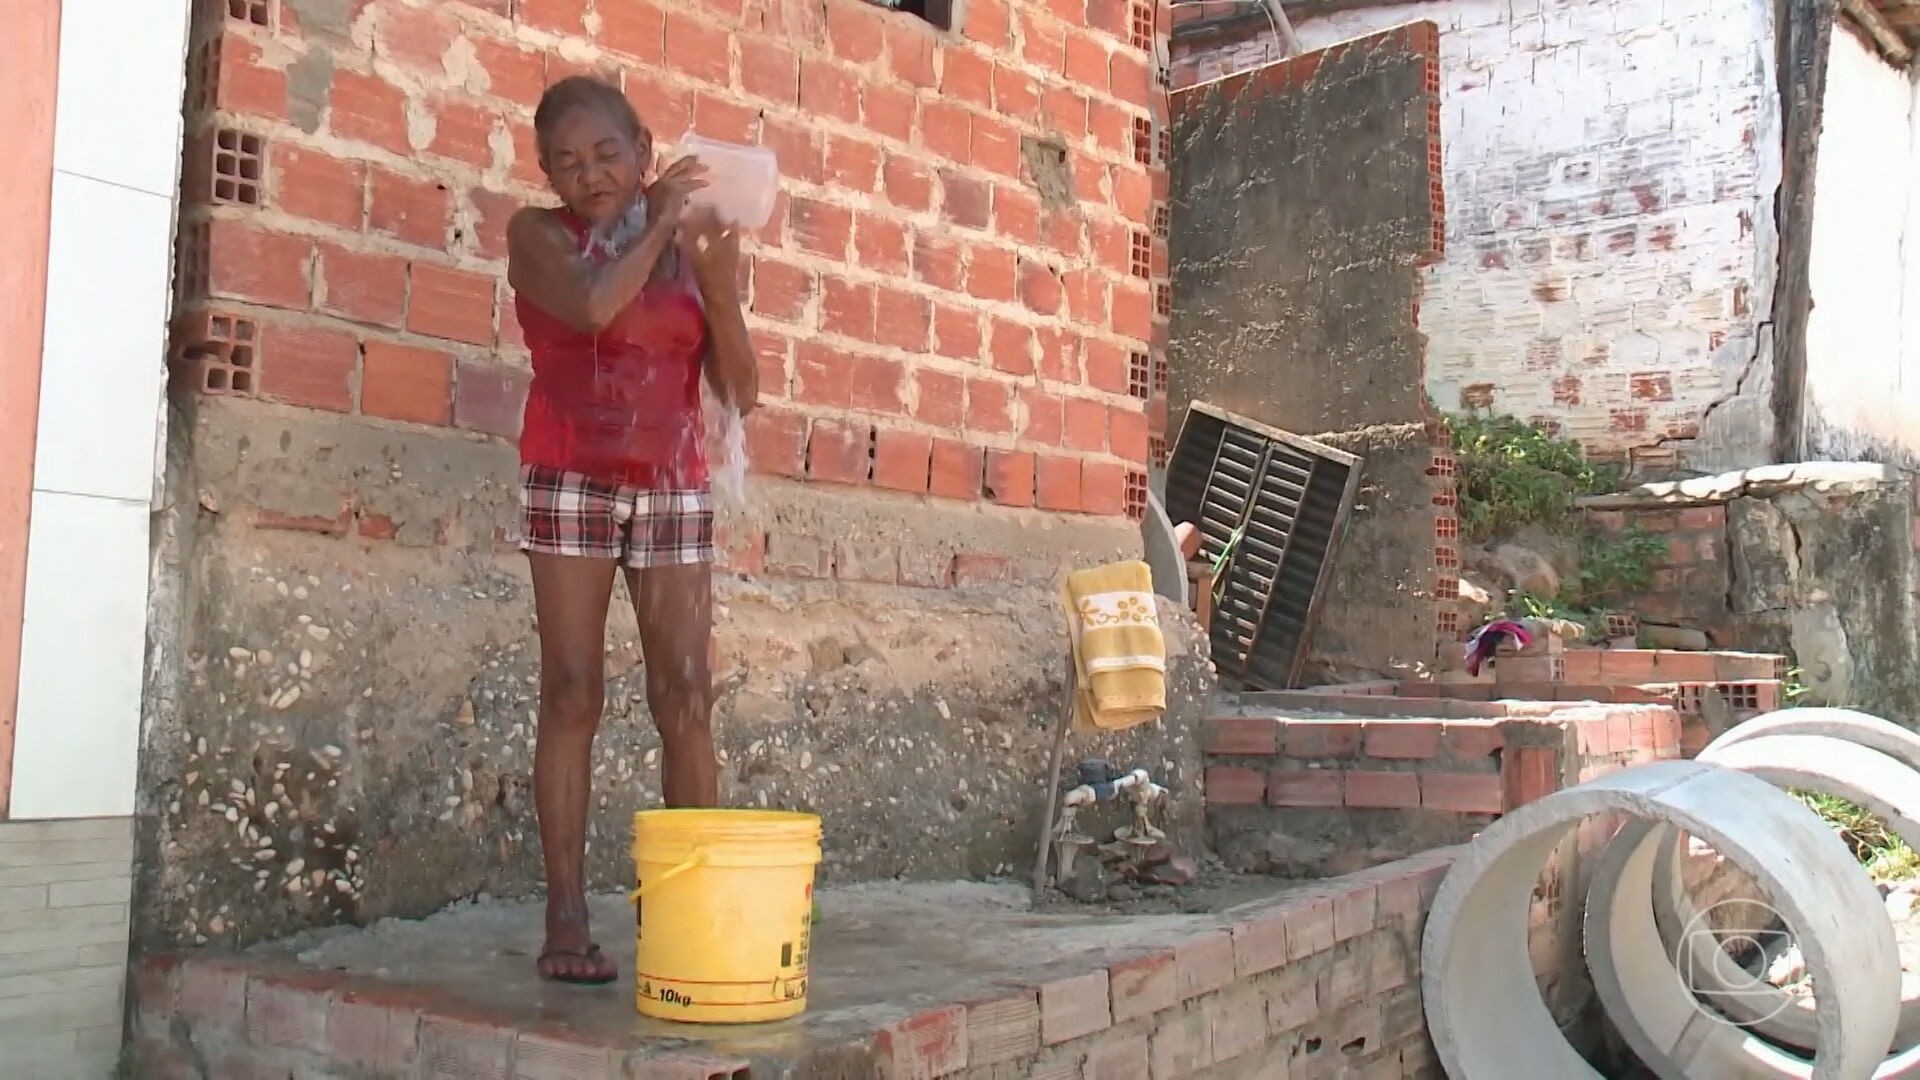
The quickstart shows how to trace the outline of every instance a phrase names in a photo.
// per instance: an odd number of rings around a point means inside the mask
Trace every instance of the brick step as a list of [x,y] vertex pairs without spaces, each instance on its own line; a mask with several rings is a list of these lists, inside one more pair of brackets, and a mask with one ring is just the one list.
[[1597,684],[1624,684],[1702,682],[1731,682],[1784,679],[1789,666],[1786,656],[1776,654],[1617,649],[1568,649],[1494,657],[1492,666],[1496,679]]
[[[1514,706],[1532,702],[1672,705],[1686,715],[1699,716],[1706,693],[1718,693],[1741,719],[1780,708],[1784,700],[1784,683],[1776,678],[1711,681],[1680,680],[1621,683],[1510,677],[1489,682],[1473,682],[1381,681],[1242,695],[1238,707],[1244,711],[1317,711],[1369,716],[1396,716],[1418,711],[1455,719],[1514,715]],[[1557,657],[1510,657],[1504,662],[1508,673],[1522,663],[1549,663]]]
[[[1496,715],[1469,717],[1394,716],[1318,717],[1239,710],[1215,712],[1203,724],[1203,753],[1207,756],[1206,793],[1208,806],[1336,807],[1379,809],[1429,809],[1466,814],[1500,814],[1559,787],[1563,779],[1591,777],[1631,763],[1679,756],[1686,722],[1669,700],[1650,704],[1503,702],[1469,703]],[[1554,756],[1550,780],[1525,776],[1522,749],[1540,749]],[[1406,699],[1361,697],[1372,705],[1417,710],[1435,703]]]
[[[1204,790],[1211,847],[1233,868],[1289,876],[1336,874],[1412,854],[1433,845],[1467,843],[1494,818],[1556,791],[1632,765],[1681,756],[1686,724],[1672,704],[1610,704],[1525,701],[1457,702],[1361,695],[1344,700],[1373,710],[1366,715],[1301,715],[1239,699],[1236,707],[1218,709],[1203,723]],[[1439,708],[1476,711],[1481,715],[1433,716]]]
[[1604,684],[1705,682],[1703,683],[1783,680],[1788,669],[1788,658],[1782,655],[1725,651],[1691,652],[1668,650],[1610,649],[1570,649],[1561,654],[1568,681]]

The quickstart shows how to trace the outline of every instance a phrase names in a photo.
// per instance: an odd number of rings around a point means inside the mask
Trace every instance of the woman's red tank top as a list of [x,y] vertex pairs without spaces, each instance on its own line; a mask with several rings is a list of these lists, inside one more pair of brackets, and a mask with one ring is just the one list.
[[[599,335],[576,329],[537,307],[525,296],[515,295],[516,312],[531,356],[533,373],[526,403],[520,445],[522,464],[579,473],[599,482],[658,490],[695,490],[707,486],[699,387],[706,336],[705,315],[691,284],[668,277],[652,281]],[[556,213],[587,251],[588,225],[562,209]]]

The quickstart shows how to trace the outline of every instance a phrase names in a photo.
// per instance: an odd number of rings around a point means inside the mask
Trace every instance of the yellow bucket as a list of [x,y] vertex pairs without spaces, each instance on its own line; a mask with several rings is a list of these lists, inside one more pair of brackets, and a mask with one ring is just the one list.
[[636,1007],[643,1016],[692,1023],[757,1023],[794,1017],[805,1010],[815,868],[821,857],[821,822],[816,815],[752,810],[674,809],[636,812],[632,853],[636,865],[637,939]]

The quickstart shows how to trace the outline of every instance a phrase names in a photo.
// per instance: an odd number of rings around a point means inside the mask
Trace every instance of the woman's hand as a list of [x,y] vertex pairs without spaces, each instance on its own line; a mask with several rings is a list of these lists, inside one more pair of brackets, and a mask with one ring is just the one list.
[[660,174],[645,190],[649,213],[648,226],[669,229],[676,228],[682,217],[690,194],[707,186],[705,178],[708,169],[695,158],[690,156],[678,159],[664,169]]
[[712,207],[702,207],[682,217],[678,228],[677,241],[680,250],[691,262],[696,276],[703,290],[711,294],[718,290],[736,288],[741,243],[738,231],[722,223]]

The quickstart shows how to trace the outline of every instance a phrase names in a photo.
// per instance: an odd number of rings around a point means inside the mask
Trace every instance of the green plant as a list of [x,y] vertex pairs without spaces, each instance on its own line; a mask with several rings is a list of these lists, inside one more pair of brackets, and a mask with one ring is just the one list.
[[1825,793],[1795,790],[1793,794],[1829,824],[1876,881],[1894,881],[1920,876],[1920,856],[1871,812],[1846,800]]
[[1781,690],[1782,701],[1791,706],[1813,690],[1805,681],[1803,668],[1796,666],[1788,669],[1782,681]]
[[1523,590],[1515,590],[1510,595],[1508,609],[1510,614],[1534,618],[1568,618],[1571,614],[1561,608],[1556,597],[1545,597]]
[[1578,497],[1614,489],[1622,476],[1617,468],[1588,462],[1576,441],[1557,438],[1542,428],[1509,416],[1466,414],[1446,417],[1456,457],[1456,489],[1462,530],[1469,538],[1482,539],[1530,524],[1556,526],[1570,514]]
[[1550,597],[1521,590],[1511,590],[1505,609],[1507,616],[1564,621],[1578,624],[1585,629],[1583,640],[1597,640],[1605,625],[1604,612],[1580,610],[1565,603],[1566,592]]
[[1604,633],[1606,615],[1645,592],[1652,584],[1654,569],[1666,551],[1666,543],[1659,537],[1636,527],[1615,535],[1584,530],[1581,535],[1581,573],[1576,581],[1564,583],[1558,593],[1549,597],[1522,591],[1512,592],[1507,607],[1508,614],[1536,618],[1564,619],[1585,625],[1589,639]]
[[1446,418],[1456,455],[1456,492],[1461,530],[1470,539],[1485,540],[1532,524],[1579,540],[1581,569],[1577,578],[1563,583],[1558,593],[1550,597],[1516,594],[1507,606],[1510,614],[1568,619],[1588,626],[1590,635],[1603,632],[1606,612],[1623,608],[1652,588],[1655,568],[1667,557],[1667,541],[1636,526],[1612,533],[1596,530],[1574,511],[1579,498],[1616,489],[1623,477],[1618,467],[1588,462],[1579,444],[1511,416],[1465,414]]
[[1654,570],[1667,555],[1668,545],[1665,540],[1635,525],[1617,534],[1584,529],[1580,537],[1580,573],[1577,582],[1563,585],[1560,601],[1566,606],[1592,610],[1604,609],[1607,605],[1621,603],[1643,594],[1652,586]]

